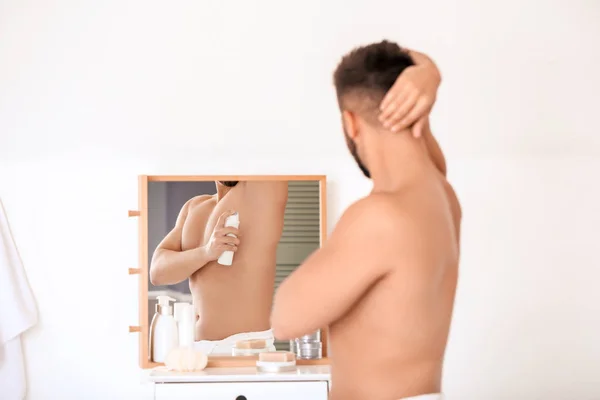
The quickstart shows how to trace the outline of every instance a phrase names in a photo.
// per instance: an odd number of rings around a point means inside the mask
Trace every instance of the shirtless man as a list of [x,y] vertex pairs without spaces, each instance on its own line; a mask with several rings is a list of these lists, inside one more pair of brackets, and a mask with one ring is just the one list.
[[[197,341],[218,341],[243,332],[260,332],[270,330],[270,316],[274,288],[277,246],[283,229],[285,208],[287,201],[287,181],[218,181],[216,195],[203,195],[192,198],[182,207],[175,226],[159,244],[153,255],[150,268],[150,279],[153,285],[171,285],[190,278],[189,282],[197,317],[195,337]],[[225,250],[235,251],[232,266],[218,265],[217,260]],[[239,212],[240,229],[224,226],[226,217],[234,213]],[[225,236],[231,232],[237,237]]]
[[[410,106],[403,112],[386,112],[387,117],[380,114],[380,103],[395,82],[404,81],[391,102],[399,107],[413,91],[423,77],[434,76],[423,66],[412,64],[419,54],[405,51],[391,42],[382,42],[356,49],[343,58],[334,75],[347,144],[363,173],[373,181],[372,193],[352,205],[345,211],[328,241],[283,282],[276,294],[271,326],[277,339],[287,340],[329,326],[332,376],[331,400],[393,400],[425,395],[422,399],[441,399],[441,382],[443,361],[451,320],[458,270],[461,210],[453,190],[446,180],[443,156],[426,123],[418,122],[429,112],[422,100],[435,98],[435,92],[416,95],[414,103],[426,114],[412,113]],[[393,131],[385,127],[398,120],[402,124],[411,119],[420,125],[418,138],[405,128]],[[421,86],[437,88],[437,84]]]

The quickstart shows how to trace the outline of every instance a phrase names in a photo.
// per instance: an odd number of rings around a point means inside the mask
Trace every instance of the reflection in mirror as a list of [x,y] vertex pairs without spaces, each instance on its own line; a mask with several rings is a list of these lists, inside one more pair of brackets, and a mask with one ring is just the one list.
[[[168,296],[178,302],[187,302],[193,306],[193,324],[194,347],[211,355],[241,355],[254,354],[252,347],[258,347],[263,350],[289,350],[289,342],[275,342],[270,327],[270,316],[274,293],[278,286],[308,255],[319,247],[321,238],[320,185],[319,180],[267,181],[157,181],[148,183],[148,257],[149,263],[148,302],[148,324],[152,321],[154,313],[163,307],[157,307],[157,296]],[[165,355],[154,357],[151,339],[149,360],[161,362]],[[171,301],[169,311],[178,310]],[[235,228],[236,217],[239,225]]]

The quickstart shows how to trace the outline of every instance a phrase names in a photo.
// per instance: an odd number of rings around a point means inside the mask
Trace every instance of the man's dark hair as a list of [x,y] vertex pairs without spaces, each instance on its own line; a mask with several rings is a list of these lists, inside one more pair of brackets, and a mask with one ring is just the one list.
[[234,187],[240,182],[238,181],[217,181],[221,184],[227,187]]
[[363,117],[371,120],[378,115],[379,106],[388,90],[392,87],[397,78],[406,68],[415,65],[410,55],[397,44],[389,41],[385,40],[380,42],[356,48],[344,56],[334,72],[334,83],[340,108],[355,112]]

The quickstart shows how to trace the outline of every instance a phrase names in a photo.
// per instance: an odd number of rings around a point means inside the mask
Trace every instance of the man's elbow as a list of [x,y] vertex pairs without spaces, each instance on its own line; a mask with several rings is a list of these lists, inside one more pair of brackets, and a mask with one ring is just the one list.
[[294,318],[294,313],[284,305],[279,296],[276,296],[275,303],[271,316],[271,327],[274,337],[279,340],[291,340],[295,338],[294,334],[296,318]]
[[165,276],[164,263],[164,257],[162,257],[162,249],[157,248],[154,253],[151,260],[149,270],[149,277],[150,283],[154,286],[161,286],[171,284],[171,283],[167,281],[167,277]]
[[165,285],[164,279],[158,271],[159,270],[152,265],[151,265],[149,274],[150,282],[153,286],[158,286]]
[[271,320],[271,326],[273,333],[274,337],[278,340],[291,340],[296,338],[294,333],[293,320],[284,316],[274,315]]
[[149,275],[150,283],[154,286],[160,286],[167,285],[171,284],[165,274],[164,266],[162,265],[160,257],[155,253],[155,255],[151,261],[149,271]]

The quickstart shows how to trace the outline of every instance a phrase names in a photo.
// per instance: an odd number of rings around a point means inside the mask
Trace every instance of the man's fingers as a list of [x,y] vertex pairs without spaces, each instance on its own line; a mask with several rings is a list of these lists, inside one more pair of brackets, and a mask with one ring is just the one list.
[[391,89],[391,96],[388,102],[385,107],[380,107],[381,111],[379,116],[379,120],[383,123],[385,120],[389,119],[390,116],[395,113],[399,106],[400,106],[406,102],[407,97],[409,97],[412,91],[402,86],[399,90],[394,90],[394,88]]
[[238,246],[237,245],[233,245],[223,244],[219,246],[218,250],[223,251],[234,251],[234,252],[238,250]]
[[404,75],[400,75],[392,86],[387,92],[381,102],[379,108],[382,112],[386,109],[391,107],[392,109],[394,108],[392,104],[394,102],[405,95],[405,94],[413,89],[413,85],[410,79],[407,80]]
[[238,238],[227,236],[224,237],[218,240],[219,244],[224,245],[237,246],[240,244],[240,240]]
[[403,100],[402,98],[395,96],[388,102],[388,103],[385,108],[382,108],[380,113],[379,115],[379,119],[382,123],[386,121],[392,113],[396,110],[398,106]]
[[393,85],[392,87],[386,94],[380,104],[380,111],[384,111],[390,104],[393,101],[397,94],[395,90]]
[[226,219],[228,216],[229,211],[222,213],[219,217],[216,224],[216,228],[219,228],[224,226]]
[[399,123],[408,113],[414,106],[418,98],[418,94],[413,92],[407,96],[401,104],[394,110],[393,114],[389,115],[383,122],[383,123],[386,128],[390,128]]
[[410,111],[398,124],[394,125],[391,129],[393,132],[397,132],[403,129],[407,128],[413,124],[421,117],[426,113],[428,106],[426,101],[418,100],[414,107]]
[[236,211],[229,210],[224,212],[220,215],[220,216],[217,221],[216,227],[224,227],[227,217],[234,214],[235,212]]
[[221,236],[225,236],[229,234],[232,234],[236,236],[237,237],[239,237],[239,229],[234,227],[224,227],[220,229],[219,228],[218,235]]

